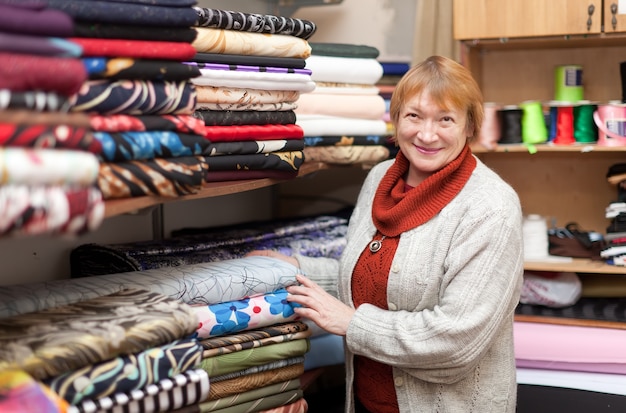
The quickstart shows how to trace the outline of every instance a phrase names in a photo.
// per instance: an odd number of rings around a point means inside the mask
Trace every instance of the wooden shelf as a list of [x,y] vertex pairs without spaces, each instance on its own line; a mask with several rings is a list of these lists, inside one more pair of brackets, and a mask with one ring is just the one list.
[[626,274],[626,267],[615,266],[606,264],[604,261],[595,261],[587,259],[583,259],[573,258],[571,262],[562,262],[540,261],[525,262],[524,267],[525,270],[534,271],[570,272],[606,274]]
[[482,153],[519,153],[552,152],[572,153],[573,152],[585,153],[594,152],[626,152],[626,146],[612,147],[598,145],[594,143],[578,143],[570,145],[558,145],[550,143],[544,143],[540,144],[529,145],[521,144],[500,144],[492,149],[488,149],[479,144],[472,146],[472,152],[479,154]]
[[624,46],[626,43],[626,34],[622,33],[571,35],[559,36],[533,37],[508,38],[465,40],[461,40],[462,44],[466,47],[478,50],[498,50],[551,49],[599,47],[607,47]]
[[[214,182],[205,183],[204,187],[197,193],[178,197],[169,197],[147,196],[109,200],[105,202],[105,218],[116,216],[129,213],[135,213],[140,210],[165,203],[208,198],[232,194],[259,189],[277,184],[286,180],[277,179],[264,178],[260,179]],[[298,177],[304,176],[321,170],[328,169],[330,165],[320,162],[305,162],[299,169]]]

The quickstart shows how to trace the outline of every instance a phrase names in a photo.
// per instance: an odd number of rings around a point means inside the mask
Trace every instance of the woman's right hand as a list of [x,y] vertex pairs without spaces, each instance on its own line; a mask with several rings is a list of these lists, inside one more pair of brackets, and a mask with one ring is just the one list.
[[244,255],[247,256],[263,256],[280,259],[295,266],[295,267],[299,268],[299,263],[296,258],[292,257],[276,251],[270,250],[254,250]]

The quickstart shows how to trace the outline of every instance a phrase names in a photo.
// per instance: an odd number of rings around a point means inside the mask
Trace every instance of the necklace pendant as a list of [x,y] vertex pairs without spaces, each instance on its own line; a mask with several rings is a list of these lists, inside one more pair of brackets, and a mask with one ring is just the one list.
[[381,249],[382,245],[382,240],[373,240],[369,245],[369,249],[372,253],[376,253],[377,252]]

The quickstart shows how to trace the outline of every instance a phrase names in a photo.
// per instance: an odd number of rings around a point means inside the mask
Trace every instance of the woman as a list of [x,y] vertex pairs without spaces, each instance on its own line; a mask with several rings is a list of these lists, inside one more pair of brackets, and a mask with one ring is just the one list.
[[[390,113],[395,129],[395,141],[399,148],[396,158],[376,165],[365,180],[349,224],[346,246],[340,261],[300,256],[288,257],[272,252],[256,252],[286,259],[299,266],[307,277],[298,276],[299,285],[288,287],[289,300],[302,305],[296,312],[331,333],[345,336],[347,398],[345,411],[370,412],[514,412],[516,405],[516,381],[513,342],[513,316],[519,297],[523,268],[522,215],[519,200],[514,190],[472,154],[468,144],[478,137],[483,118],[482,93],[468,70],[451,59],[433,56],[409,70],[398,83],[391,99]],[[338,298],[332,296],[329,280],[338,279]]]

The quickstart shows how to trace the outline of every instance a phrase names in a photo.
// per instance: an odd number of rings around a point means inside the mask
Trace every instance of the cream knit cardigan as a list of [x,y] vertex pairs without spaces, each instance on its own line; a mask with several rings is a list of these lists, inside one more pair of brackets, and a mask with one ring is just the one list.
[[[441,212],[428,222],[402,234],[390,270],[387,289],[388,303],[386,311],[366,303],[358,308],[350,324],[345,338],[346,362],[346,412],[353,412],[353,354],[359,354],[393,366],[393,375],[400,412],[494,413],[515,412],[517,387],[513,340],[513,314],[519,299],[523,270],[522,213],[518,197],[514,190],[478,159],[477,166],[463,189]],[[340,260],[296,256],[304,273],[343,301],[352,305],[350,282],[353,269],[359,256],[376,232],[371,216],[372,202],[378,183],[394,160],[387,160],[373,167],[363,185],[348,228],[346,248]]]

